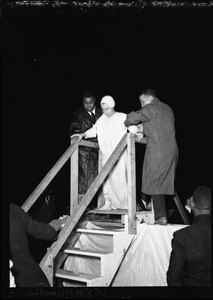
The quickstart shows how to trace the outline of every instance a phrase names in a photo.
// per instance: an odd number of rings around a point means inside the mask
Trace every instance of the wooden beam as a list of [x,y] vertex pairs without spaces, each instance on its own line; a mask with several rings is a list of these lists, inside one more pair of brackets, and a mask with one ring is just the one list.
[[40,262],[40,266],[46,274],[46,260],[48,259],[49,255],[53,255],[55,257],[66,240],[69,235],[72,231],[76,225],[89,204],[106,177],[109,173],[116,162],[124,150],[126,146],[127,142],[127,134],[125,134],[109,158],[96,178],[89,188],[84,196],[78,206],[70,217],[66,224],[63,228],[59,234],[56,242],[54,242],[48,250],[46,254]]
[[135,156],[135,135],[131,133],[127,133],[127,167],[128,187],[128,233],[131,234],[136,234],[137,230],[136,225],[136,177]]
[[73,153],[79,145],[80,141],[80,139],[77,139],[75,143],[69,146],[69,147],[61,157],[43,179],[32,193],[24,203],[23,202],[22,209],[24,209],[26,213],[41,194],[44,191],[51,181],[56,175]]
[[173,198],[177,207],[182,218],[184,222],[184,223],[189,225],[190,223],[188,218],[185,212],[180,200],[178,195],[176,191],[175,190],[175,194]]
[[99,149],[99,146],[97,142],[93,142],[88,139],[86,140],[82,139],[80,143],[80,146],[83,146],[93,148]]
[[70,164],[70,215],[71,215],[78,205],[78,191],[79,167],[79,146],[74,152],[71,157]]

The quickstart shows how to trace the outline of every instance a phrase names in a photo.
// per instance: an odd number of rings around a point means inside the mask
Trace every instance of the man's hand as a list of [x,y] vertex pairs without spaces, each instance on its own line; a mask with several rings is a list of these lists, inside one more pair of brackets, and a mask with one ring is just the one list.
[[57,232],[61,230],[64,226],[69,218],[69,216],[64,216],[66,217],[61,217],[58,219],[52,220],[49,224],[49,225],[56,230],[54,231],[58,231]]
[[138,141],[142,140],[144,136],[142,132],[138,132],[136,135]]
[[73,134],[71,137],[71,139],[79,137],[79,138],[83,138],[85,135],[85,133],[75,133],[77,134]]
[[137,132],[143,132],[143,127],[142,123],[141,123],[137,125]]

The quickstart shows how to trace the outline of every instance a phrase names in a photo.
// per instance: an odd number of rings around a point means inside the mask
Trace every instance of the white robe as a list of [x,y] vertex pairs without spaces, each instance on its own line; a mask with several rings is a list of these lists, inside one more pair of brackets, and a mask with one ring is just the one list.
[[[126,114],[119,112],[115,112],[112,117],[108,117],[104,114],[97,120],[93,127],[85,132],[87,138],[97,137],[101,154],[101,167],[103,167],[106,162],[122,138],[127,131],[127,129],[131,132],[137,133],[137,126],[131,126],[128,128],[124,125],[124,121],[126,120]],[[102,189],[103,191],[103,195],[100,195],[98,201],[98,208],[104,204],[103,197],[111,202],[111,209],[128,209],[127,190],[127,152],[126,148],[121,155],[119,159],[110,172],[103,183]]]

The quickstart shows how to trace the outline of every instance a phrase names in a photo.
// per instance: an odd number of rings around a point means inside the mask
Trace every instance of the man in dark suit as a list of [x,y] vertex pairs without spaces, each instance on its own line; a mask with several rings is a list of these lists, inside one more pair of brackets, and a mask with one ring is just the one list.
[[14,204],[10,204],[10,259],[13,264],[11,271],[15,279],[16,287],[50,287],[49,283],[44,273],[38,264],[31,255],[29,251],[28,242],[28,235],[29,235],[37,239],[48,240],[53,240],[57,238],[58,233],[66,222],[67,220],[66,218],[62,218],[57,220],[53,220],[48,224],[34,220],[20,207]]
[[[71,122],[69,126],[69,134],[70,138],[73,134],[82,133],[91,128],[96,121],[102,114],[102,109],[96,105],[96,100],[93,91],[84,91],[82,98],[83,105],[79,108],[73,112]],[[96,177],[98,173],[98,150],[94,148],[85,147],[80,145],[79,150],[79,185],[78,183],[79,194],[85,194],[89,187]],[[92,141],[97,142],[97,138],[93,138],[89,140]]]
[[170,257],[169,267],[167,273],[167,280],[168,286],[211,286],[211,189],[205,186],[201,186],[196,189],[187,204],[192,209],[194,216],[192,224],[189,226],[174,232],[172,242],[172,249]]

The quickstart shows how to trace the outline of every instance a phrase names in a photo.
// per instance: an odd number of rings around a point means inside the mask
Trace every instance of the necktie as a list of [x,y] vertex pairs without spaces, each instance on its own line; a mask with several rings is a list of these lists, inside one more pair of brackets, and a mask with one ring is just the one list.
[[92,123],[94,124],[96,122],[94,113],[92,112],[90,113],[92,118]]

